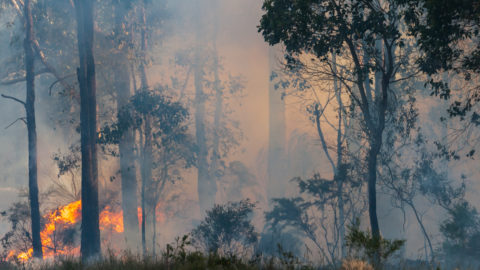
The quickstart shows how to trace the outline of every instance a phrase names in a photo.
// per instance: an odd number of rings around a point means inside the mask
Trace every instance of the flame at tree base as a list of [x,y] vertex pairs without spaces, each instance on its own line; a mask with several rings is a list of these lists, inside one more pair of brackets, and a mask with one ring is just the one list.
[[[73,239],[81,220],[81,201],[78,200],[61,207],[44,216],[45,226],[41,232],[42,248],[43,254],[45,258],[61,255],[78,255],[81,249],[75,244]],[[123,233],[124,229],[123,222],[123,211],[116,212],[112,211],[111,207],[107,205],[100,213],[99,219],[100,223],[100,229],[103,231],[109,231],[115,234]],[[6,259],[11,260],[15,258],[24,262],[29,260],[33,255],[33,249],[31,248],[24,252],[20,252],[16,250],[11,250],[8,254]]]

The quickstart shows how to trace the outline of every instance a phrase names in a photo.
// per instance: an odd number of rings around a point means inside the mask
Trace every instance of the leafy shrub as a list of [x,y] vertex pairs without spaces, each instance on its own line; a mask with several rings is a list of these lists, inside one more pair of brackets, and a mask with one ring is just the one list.
[[379,238],[373,237],[370,232],[360,231],[360,224],[357,220],[353,225],[348,227],[349,231],[346,237],[346,245],[349,249],[351,256],[358,259],[370,261],[373,265],[381,266],[380,265],[389,258],[397,251],[401,249],[405,242],[405,240],[396,240],[398,239],[391,240],[385,239],[381,237]]
[[440,230],[446,240],[443,243],[443,250],[446,256],[452,258],[457,259],[457,261],[465,261],[479,263],[480,261],[480,218],[477,210],[466,202],[456,204],[452,209],[451,208],[448,212],[449,217],[440,225]]
[[236,254],[241,254],[246,255],[246,253],[253,251],[253,247],[259,237],[250,221],[254,210],[255,204],[246,199],[238,202],[232,202],[222,205],[215,205],[211,210],[207,211],[207,217],[191,232],[196,245],[204,248],[207,252],[231,255]]

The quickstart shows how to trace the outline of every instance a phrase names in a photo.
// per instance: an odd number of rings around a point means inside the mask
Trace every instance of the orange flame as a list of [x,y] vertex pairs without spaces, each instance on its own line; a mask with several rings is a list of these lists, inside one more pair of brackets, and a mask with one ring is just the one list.
[[[45,215],[44,218],[46,221],[44,229],[40,233],[42,241],[44,257],[52,257],[56,255],[74,255],[79,253],[80,249],[79,247],[69,247],[60,248],[56,246],[58,245],[55,241],[55,234],[58,229],[67,229],[72,228],[81,221],[81,201],[78,200],[61,207]],[[123,220],[123,215],[122,211],[114,213],[108,205],[104,210],[101,211],[99,219],[101,230],[110,230],[115,233],[121,233],[124,231]],[[20,261],[26,261],[33,257],[33,249],[31,248],[26,252],[20,252],[12,249],[8,254],[6,259],[9,260],[15,257]]]
[[119,213],[115,213],[111,211],[109,206],[107,206],[100,214],[100,229],[103,230],[111,229],[116,232],[119,233],[123,233],[124,229],[123,220],[123,214],[121,210]]

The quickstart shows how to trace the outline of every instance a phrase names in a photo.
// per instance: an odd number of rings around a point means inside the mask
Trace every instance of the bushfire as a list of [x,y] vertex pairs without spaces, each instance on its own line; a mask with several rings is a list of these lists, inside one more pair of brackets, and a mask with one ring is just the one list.
[[[75,233],[77,232],[81,222],[81,201],[79,200],[58,208],[44,216],[45,226],[41,232],[41,236],[43,248],[43,253],[45,258],[61,255],[78,255],[80,250],[79,246],[75,244]],[[123,233],[123,215],[122,211],[116,212],[112,211],[111,207],[107,206],[100,212],[100,230],[115,233]],[[7,256],[7,260],[15,257],[22,261],[29,260],[33,254],[33,250],[31,247],[28,251],[22,252],[15,250],[11,250]]]

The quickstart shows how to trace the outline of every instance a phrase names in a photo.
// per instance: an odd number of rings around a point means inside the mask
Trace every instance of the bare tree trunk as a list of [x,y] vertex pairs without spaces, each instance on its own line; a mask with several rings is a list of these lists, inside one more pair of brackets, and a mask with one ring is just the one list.
[[93,51],[94,29],[94,0],[75,0],[75,5],[77,20],[77,27],[79,58],[80,66],[77,71],[80,90],[81,106],[81,115],[80,115],[81,127],[82,178],[82,219],[81,250],[82,260],[87,261],[101,255],[99,220],[98,185],[98,172],[96,142],[97,137],[96,122],[96,94],[95,65]]
[[281,89],[276,89],[275,85],[278,81],[272,75],[277,72],[275,70],[277,58],[276,52],[278,51],[278,47],[269,47],[269,55],[270,77],[268,93],[269,97],[269,125],[268,166],[267,171],[268,175],[267,190],[267,197],[269,205],[274,197],[275,198],[284,197],[289,177],[286,173],[286,165],[284,161],[285,155],[285,103],[282,97]]
[[146,71],[146,56],[148,43],[147,42],[146,23],[145,2],[146,1],[142,1],[141,14],[141,19],[140,17],[142,27],[141,28],[141,50],[142,54],[140,66],[140,71],[141,87],[145,91],[148,87],[148,81]]
[[155,205],[153,206],[152,219],[152,227],[153,232],[152,241],[152,253],[154,257],[156,253],[156,225],[157,227],[156,220],[157,216],[156,215],[156,211],[157,205]]
[[[142,178],[141,197],[142,219],[141,223],[142,245],[142,251],[144,256],[147,256],[146,237],[146,222],[147,218],[146,213],[146,189],[151,182],[152,172],[152,135],[151,120],[149,116],[145,116],[144,121],[144,132],[143,136],[144,140],[142,147],[142,155],[141,172]],[[141,33],[141,62],[139,68],[141,83],[141,89],[144,91],[148,90],[148,80],[146,70],[147,37],[146,26],[147,28],[146,22],[145,1],[142,1],[141,14],[140,13]]]
[[[139,246],[139,228],[137,207],[138,203],[137,198],[137,183],[135,167],[135,155],[134,151],[135,145],[135,135],[133,129],[126,130],[119,142],[120,170],[122,185],[122,205],[124,225],[124,235],[127,248],[133,250],[138,250]],[[117,68],[114,73],[115,79],[115,86],[117,101],[117,114],[120,115],[122,110],[128,103],[131,96],[130,81],[129,62],[127,58],[128,51],[122,48],[115,56],[117,59]],[[126,35],[125,30],[123,26],[125,22],[125,8],[117,4],[115,7],[115,33],[120,36]]]
[[[339,106],[338,111],[338,116],[337,145],[337,160],[335,172],[335,176],[334,177],[337,183],[337,197],[338,201],[339,221],[339,233],[341,249],[341,258],[346,258],[345,228],[345,218],[344,209],[343,190],[345,173],[339,170],[343,170],[343,147],[342,147],[344,132],[346,132],[346,126],[342,133],[343,120],[343,110],[342,93],[341,88],[338,84],[337,78],[335,77],[333,82],[336,95],[337,102]],[[336,54],[332,52],[333,71],[337,76]]]
[[195,132],[197,148],[197,185],[200,210],[202,215],[214,204],[215,200],[216,189],[217,189],[215,181],[209,176],[208,153],[205,129],[205,108],[206,96],[203,89],[204,77],[204,71],[203,69],[205,56],[202,55],[202,50],[205,44],[201,29],[200,8],[200,0],[197,0],[197,10],[196,19],[197,23],[196,44],[194,60],[194,75],[195,97]]
[[[407,202],[407,203],[411,208],[413,211],[417,221],[420,226],[421,229],[424,236],[427,241],[429,247],[431,259],[431,260],[429,261],[434,262],[435,256],[433,246],[431,242],[430,238],[421,218],[413,202]],[[428,259],[427,252],[425,252],[426,254],[427,259]]]
[[144,119],[144,143],[143,147],[142,174],[142,192],[141,196],[142,218],[141,228],[142,232],[142,249],[144,257],[147,253],[146,244],[146,218],[147,220],[146,211],[146,190],[151,182],[152,172],[152,137],[151,120],[147,115]]
[[[220,180],[219,179],[217,172],[219,168],[220,156],[220,151],[219,147],[220,141],[220,135],[221,123],[223,112],[223,90],[220,84],[219,71],[219,60],[217,46],[217,34],[218,30],[217,24],[218,24],[217,20],[214,20],[214,28],[212,41],[213,45],[213,63],[214,82],[213,86],[215,93],[215,101],[214,124],[214,129],[212,151],[212,157],[210,173],[211,176],[216,183]],[[218,1],[214,1],[214,6],[218,8]],[[213,12],[216,19],[217,9]]]
[[42,243],[40,233],[41,229],[40,220],[40,214],[38,193],[39,193],[38,187],[37,158],[37,138],[35,112],[35,86],[34,82],[35,78],[34,67],[34,51],[32,46],[34,38],[33,21],[30,4],[30,0],[25,0],[24,6],[26,34],[24,46],[25,52],[26,86],[26,101],[25,106],[28,137],[28,156],[29,192],[29,197],[31,217],[31,225],[33,252],[33,256],[37,258],[43,258]]
[[370,144],[370,148],[368,152],[368,163],[367,167],[368,179],[368,189],[369,211],[369,216],[372,234],[373,237],[379,239],[380,237],[380,233],[378,220],[377,213],[376,193],[377,171],[377,157],[379,152],[379,148],[375,139]]

